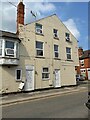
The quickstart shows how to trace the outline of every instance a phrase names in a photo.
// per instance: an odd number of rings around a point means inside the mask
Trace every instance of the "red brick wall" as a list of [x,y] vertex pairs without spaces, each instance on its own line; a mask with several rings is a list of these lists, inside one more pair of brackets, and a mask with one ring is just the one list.
[[18,30],[18,26],[19,24],[23,24],[24,26],[24,6],[23,2],[21,2],[18,4],[17,11],[17,32]]

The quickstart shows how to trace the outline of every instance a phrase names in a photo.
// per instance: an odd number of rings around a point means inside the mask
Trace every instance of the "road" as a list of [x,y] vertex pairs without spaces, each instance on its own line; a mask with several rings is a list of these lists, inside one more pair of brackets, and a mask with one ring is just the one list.
[[81,92],[76,92],[65,94],[63,94],[59,96],[51,97],[43,99],[36,100],[28,102],[18,104],[14,105],[16,104],[10,106],[6,106],[5,108],[5,106],[2,108],[3,118],[88,118],[88,110],[84,104],[87,100],[87,91],[79,91]]

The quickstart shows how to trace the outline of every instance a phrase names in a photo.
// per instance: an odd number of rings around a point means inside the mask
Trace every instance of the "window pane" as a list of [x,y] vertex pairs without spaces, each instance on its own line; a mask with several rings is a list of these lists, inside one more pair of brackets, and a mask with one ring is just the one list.
[[21,70],[17,70],[17,80],[20,80],[21,74]]
[[42,73],[42,78],[49,78],[49,73]]
[[67,54],[67,59],[71,59],[71,54]]
[[55,29],[52,30],[54,31],[52,32],[57,33],[57,30]]
[[42,56],[43,56],[43,50],[37,50],[37,55]]
[[7,49],[7,54],[11,54],[14,55],[14,50],[10,49]]
[[41,29],[42,29],[42,25],[41,24],[37,24],[36,22],[36,28]]
[[48,72],[48,68],[43,68],[43,72]]
[[71,53],[71,48],[68,48],[67,46],[66,51],[67,53]]
[[69,39],[70,34],[69,33],[65,33],[66,37],[68,37]]
[[58,57],[58,52],[55,52],[55,57]]
[[0,55],[2,55],[2,49],[0,49]]
[[58,51],[58,45],[54,45],[54,51]]
[[2,40],[0,40],[0,48],[2,48]]
[[18,43],[16,45],[16,57],[19,57],[19,54]]
[[44,49],[43,48],[43,43],[41,42],[37,42],[36,40],[36,48]]
[[6,46],[4,47],[14,49],[14,42],[8,41],[6,41]]

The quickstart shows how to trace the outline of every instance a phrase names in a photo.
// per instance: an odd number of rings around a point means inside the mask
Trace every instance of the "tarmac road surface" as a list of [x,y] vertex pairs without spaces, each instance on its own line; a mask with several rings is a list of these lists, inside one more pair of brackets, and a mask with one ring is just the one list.
[[64,94],[63,94],[59,96],[56,95],[56,96],[43,99],[39,99],[27,102],[20,103],[8,106],[4,106],[2,109],[2,112],[3,118],[88,118],[88,110],[84,104],[87,100],[87,91],[77,91],[79,92],[75,92]]

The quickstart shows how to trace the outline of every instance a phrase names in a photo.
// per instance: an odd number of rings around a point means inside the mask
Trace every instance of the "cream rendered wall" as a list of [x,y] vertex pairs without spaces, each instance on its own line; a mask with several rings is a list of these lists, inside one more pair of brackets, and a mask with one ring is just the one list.
[[[51,84],[53,87],[54,76],[53,71],[54,73],[54,69],[60,69],[61,73],[61,82],[62,86],[65,85],[74,85],[76,84],[75,75],[75,67],[78,63],[77,42],[77,41],[74,37],[62,23],[56,15],[51,16],[44,19],[37,21],[36,22],[42,24],[43,26],[43,35],[39,35],[35,34],[35,22],[31,23],[32,24],[23,25],[25,26],[20,25],[20,32],[19,36],[21,40],[20,46],[21,44],[20,51],[20,64],[24,70],[27,64],[36,66],[35,67],[35,89],[41,88],[45,88],[50,86]],[[35,41],[42,41],[44,45],[44,58],[37,58],[36,55]],[[42,67],[49,67],[50,75],[50,79],[48,80],[42,80]],[[66,61],[66,47],[71,47],[72,51],[72,60],[74,61]],[[59,46],[59,59],[57,60],[54,59],[54,44],[60,45]],[[59,40],[53,38],[53,28],[58,29],[59,33]],[[69,32],[70,34],[72,43],[67,43],[65,40],[65,32]],[[68,76],[68,81],[67,79]]]
[[2,84],[3,88],[2,86],[3,92],[3,93],[12,92],[17,92],[18,91],[19,83],[21,82],[16,81],[15,74],[15,70],[21,67],[17,66],[19,67],[13,66],[8,66],[10,67],[6,66],[3,66],[2,69]]

